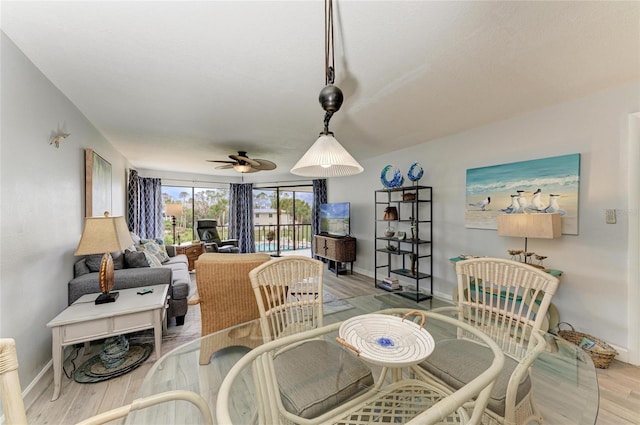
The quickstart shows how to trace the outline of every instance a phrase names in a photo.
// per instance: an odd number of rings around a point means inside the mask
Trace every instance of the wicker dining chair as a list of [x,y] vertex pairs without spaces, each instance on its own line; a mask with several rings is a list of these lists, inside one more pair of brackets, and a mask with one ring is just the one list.
[[[457,306],[434,309],[434,312],[452,312],[458,319],[479,329],[493,338],[505,353],[505,365],[492,390],[483,421],[484,424],[523,424],[532,422],[543,423],[543,419],[533,399],[530,369],[533,362],[546,347],[542,328],[552,298],[558,287],[558,279],[546,272],[521,262],[497,258],[485,257],[459,261],[456,265],[458,300]],[[430,357],[419,365],[418,373],[430,379],[435,378],[449,388],[456,389],[473,379],[487,364],[489,352],[481,347],[465,334],[459,334],[459,338],[440,342]]]
[[[292,346],[283,347],[275,356],[273,362],[275,371],[281,378],[279,388],[282,399],[286,409],[298,416],[309,418],[318,416],[339,404],[356,396],[373,384],[373,377],[370,369],[361,361],[333,344],[329,344],[323,339],[315,339]],[[287,256],[274,259],[255,268],[249,274],[260,316],[261,331],[265,342],[278,339],[323,326],[323,280],[324,262],[301,256]],[[313,392],[300,392],[296,386],[302,377],[315,381],[316,385]],[[344,362],[341,366],[334,359],[344,357]]]
[[[18,373],[18,361],[15,340],[8,338],[0,339],[0,398],[6,424],[15,425],[27,425],[27,420]],[[81,421],[77,425],[95,425],[107,423],[117,419],[126,417],[131,411],[139,410],[162,403],[183,400],[193,404],[200,410],[203,424],[213,424],[213,418],[210,407],[200,395],[191,391],[178,390],[164,392],[134,400],[132,403],[101,413]]]
[[[201,318],[201,335],[205,336],[233,326],[253,321],[261,317],[253,293],[249,273],[254,268],[270,260],[270,255],[259,253],[230,255],[221,253],[203,253],[195,263],[197,291],[189,301],[190,306],[200,304]],[[200,351],[200,365],[209,364],[212,354],[221,349],[231,346],[242,346],[253,348],[263,342],[258,328],[255,324],[240,328],[235,327],[232,331],[202,340]]]

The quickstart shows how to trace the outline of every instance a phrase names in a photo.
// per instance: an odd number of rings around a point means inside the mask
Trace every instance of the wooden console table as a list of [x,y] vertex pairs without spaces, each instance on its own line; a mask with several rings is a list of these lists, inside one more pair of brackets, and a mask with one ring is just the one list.
[[324,235],[314,235],[314,257],[330,260],[329,267],[331,269],[332,262],[334,263],[336,276],[340,273],[340,264],[349,261],[351,274],[353,274],[353,263],[356,259],[356,239],[352,237],[343,237]]
[[202,242],[196,243],[186,243],[178,245],[174,245],[176,255],[183,254],[187,256],[188,260],[188,270],[190,271],[195,268],[195,262],[204,251],[204,246]]

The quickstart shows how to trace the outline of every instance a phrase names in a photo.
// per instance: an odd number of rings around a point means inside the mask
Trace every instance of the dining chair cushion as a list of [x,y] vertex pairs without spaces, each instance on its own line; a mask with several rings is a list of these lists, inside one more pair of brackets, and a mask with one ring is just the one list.
[[[487,348],[469,340],[459,339],[451,339],[438,342],[434,351],[420,366],[444,382],[449,386],[457,390],[472,380],[489,367],[493,358],[492,352]],[[503,417],[505,412],[506,393],[510,377],[519,363],[509,356],[505,356],[505,364],[493,387],[487,407]],[[519,385],[516,395],[516,406],[530,392],[532,383],[529,374],[525,374]]]
[[287,411],[303,418],[312,418],[324,413],[359,394],[367,388],[371,387],[374,381],[370,369],[352,354],[340,347],[322,340],[311,340],[279,353],[274,359],[274,367],[278,382],[283,405]]

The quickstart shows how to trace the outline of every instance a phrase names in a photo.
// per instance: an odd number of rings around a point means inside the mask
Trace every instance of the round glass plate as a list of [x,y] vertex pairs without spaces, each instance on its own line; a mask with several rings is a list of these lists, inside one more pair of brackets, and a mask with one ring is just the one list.
[[354,317],[343,322],[339,330],[339,336],[349,344],[360,350],[360,358],[377,365],[392,367],[403,367],[419,363],[426,359],[432,352],[435,346],[435,342],[429,332],[412,321],[395,316],[380,314],[367,314]]

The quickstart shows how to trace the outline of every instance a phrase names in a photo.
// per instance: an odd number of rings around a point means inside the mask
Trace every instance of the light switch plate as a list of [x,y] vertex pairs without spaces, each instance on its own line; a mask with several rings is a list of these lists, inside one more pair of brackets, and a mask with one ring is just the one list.
[[606,222],[608,224],[616,224],[616,213],[615,209],[607,209],[605,210]]

